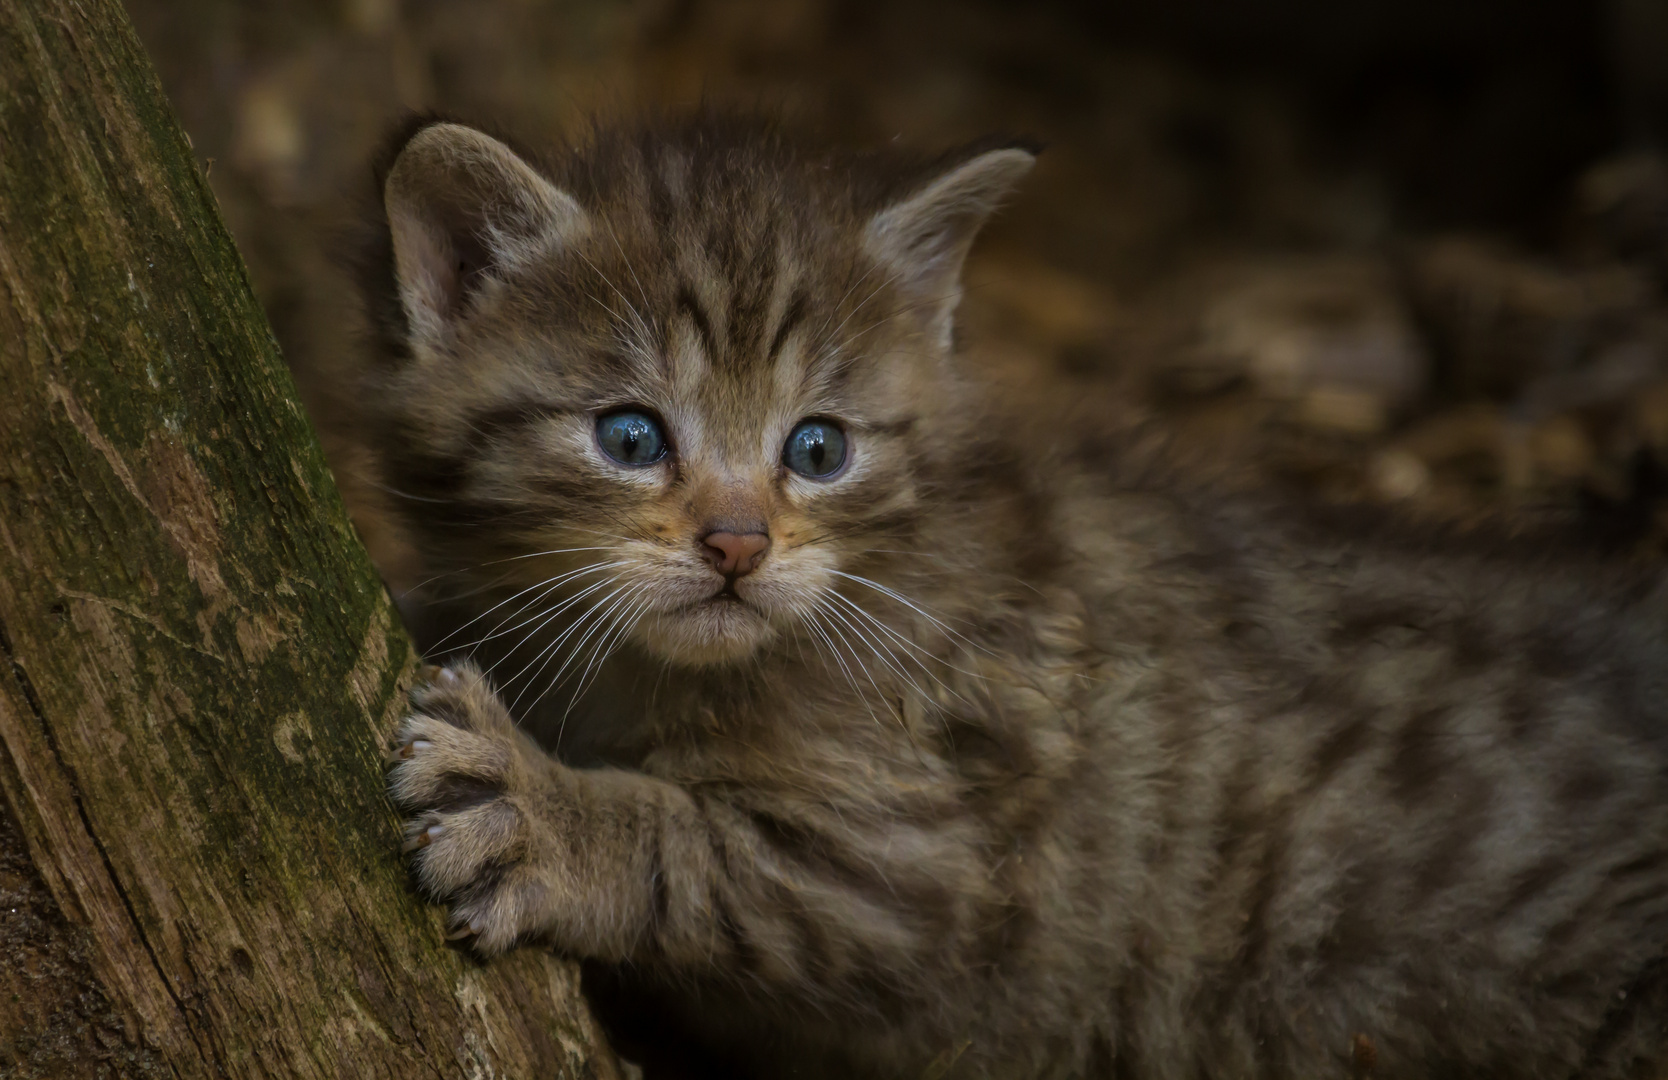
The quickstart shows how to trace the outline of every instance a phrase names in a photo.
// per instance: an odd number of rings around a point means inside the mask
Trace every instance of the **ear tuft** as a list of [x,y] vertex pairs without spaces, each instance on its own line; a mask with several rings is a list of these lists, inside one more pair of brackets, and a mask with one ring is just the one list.
[[514,269],[580,238],[589,228],[587,216],[574,199],[538,173],[505,144],[475,129],[444,121],[419,128],[396,155],[384,181],[383,196],[390,229],[396,286],[415,344],[440,345],[488,275]]
[[870,254],[893,272],[901,286],[926,300],[935,331],[948,343],[951,316],[960,296],[960,272],[975,235],[998,205],[1035,164],[1035,152],[1022,146],[1009,146],[981,153],[949,169],[910,195],[875,214],[867,228],[864,242]]

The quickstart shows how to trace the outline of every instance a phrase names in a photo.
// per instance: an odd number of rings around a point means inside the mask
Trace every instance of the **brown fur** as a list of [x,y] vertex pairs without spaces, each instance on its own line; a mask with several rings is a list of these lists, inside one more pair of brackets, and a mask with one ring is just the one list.
[[[433,656],[454,656],[397,735],[391,787],[411,822],[416,877],[485,953],[547,940],[675,1003],[709,1039],[750,1053],[764,1074],[1001,1077],[1420,1076],[1629,1077],[1663,1066],[1668,1007],[1668,585],[1512,549],[1490,557],[1317,524],[1268,504],[1191,490],[1091,431],[1077,454],[1045,455],[1003,422],[956,361],[950,337],[960,263],[975,230],[1030,160],[1022,150],[993,143],[927,162],[813,153],[740,121],[707,119],[610,131],[537,167],[468,128],[430,124],[405,133],[385,182],[390,221],[378,274],[387,348],[362,387],[359,430],[430,578],[405,604]],[[603,458],[592,434],[597,414],[629,403],[662,418],[674,449],[663,463],[628,470]],[[841,421],[855,456],[834,480],[806,481],[781,467],[782,440],[804,416]],[[731,600],[698,549],[704,532],[764,525],[773,547]]]

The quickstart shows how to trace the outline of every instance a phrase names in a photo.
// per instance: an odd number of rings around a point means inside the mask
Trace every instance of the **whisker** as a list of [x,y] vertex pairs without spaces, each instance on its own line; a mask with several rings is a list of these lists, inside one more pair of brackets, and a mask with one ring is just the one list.
[[843,350],[866,334],[884,326],[903,315],[927,307],[936,306],[979,291],[989,287],[991,281],[973,284],[963,283],[954,291],[920,298],[912,302],[901,305],[888,311],[869,325],[855,332],[834,348],[836,352]]
[[863,282],[882,265],[878,262],[872,262],[862,275],[854,281],[831,309],[829,314],[820,325],[815,335],[816,338],[821,338],[840,307]]
[[[567,657],[552,676],[550,682],[535,700],[535,704],[551,689],[562,685],[565,673],[582,652],[586,643],[609,622],[613,612],[644,587],[644,583],[629,583],[592,606],[591,613],[600,613],[583,635],[574,642]],[[603,606],[611,601],[611,605],[603,611]]]
[[582,547],[535,552],[474,564],[468,567],[442,572],[424,580],[399,594],[402,599],[411,593],[445,577],[472,572],[486,567],[543,556],[591,551],[602,551],[611,549],[595,546]]
[[894,662],[895,655],[883,642],[879,643],[837,609],[829,607],[828,612],[846,626],[861,641],[869,647],[870,651],[900,679],[929,707],[938,709],[938,704],[910,677]]
[[537,596],[523,603],[522,606],[495,625],[491,632],[472,642],[455,647],[455,651],[469,650],[471,654],[482,644],[497,637],[506,635],[536,622],[542,626],[547,616],[564,610],[565,606],[561,600],[557,602],[558,606],[542,608],[513,626],[506,625],[529,608],[542,601],[573,575],[564,575],[564,579],[553,582]]
[[[514,715],[523,716],[518,710],[519,702],[528,690],[540,683],[540,677],[547,666],[560,652],[562,643],[582,627],[586,626],[603,605],[629,586],[620,585],[597,603],[587,608],[551,642],[540,649],[537,655],[511,681],[525,673],[537,662],[538,666],[509,707]],[[548,681],[534,699],[534,703],[541,699],[551,685]]]
[[[983,676],[968,671],[939,658],[895,630],[851,599],[837,592],[831,591],[828,595],[843,603],[855,614],[905,647],[909,651],[902,657],[888,647],[888,652],[901,661],[906,657],[915,664],[945,692],[965,704],[969,703],[965,697],[951,687],[925,662],[931,660],[969,677],[983,680]],[[917,687],[924,700],[932,701]]]
[[[565,727],[566,718],[602,671],[607,661],[629,637],[631,633],[649,609],[649,604],[636,602],[648,586],[646,584],[630,598],[632,602],[617,619],[618,630],[610,637],[605,634],[607,648],[603,648],[603,640],[599,639],[598,648],[587,668],[586,674],[581,677],[563,715],[563,726]],[[558,742],[561,734],[559,729]]]
[[[584,263],[612,290],[632,316],[633,328],[638,336],[638,340],[625,339],[625,345],[633,348],[642,356],[652,361],[653,357],[650,348],[653,336],[643,315],[636,309],[618,286],[579,248],[574,249]],[[600,299],[593,297],[595,301],[612,315],[620,324],[625,324],[626,320]]]
[[427,497],[415,495],[367,478],[360,478],[367,484],[376,489],[410,501],[438,505],[443,505],[456,502],[459,500]]
[[[649,583],[637,583],[607,610],[599,621],[599,625],[608,627],[597,636],[589,657],[575,684],[575,693],[569,704],[569,711],[592,674],[593,667],[607,651],[611,651],[616,632],[622,628],[638,597],[649,587]],[[577,657],[583,646],[583,641],[574,646],[573,657]],[[559,670],[556,685],[564,681]]]
[[[604,216],[603,220],[616,249],[619,253],[626,268],[637,287],[644,309],[652,308],[640,278],[636,274],[631,262],[622,245],[611,221]],[[643,316],[639,315],[640,321]]]
[[[588,533],[592,535],[625,543],[644,542],[664,547],[666,542],[660,537],[640,532],[635,535],[627,535],[574,525],[564,525],[565,529],[577,532]],[[625,527],[631,528],[631,524],[616,513],[608,514]],[[598,506],[596,509],[607,511]]]
[[859,536],[864,536],[873,539],[903,539],[905,534],[894,526],[877,526],[867,522],[858,522],[839,528],[828,528],[813,534],[808,538],[790,546],[788,550]]
[[[471,589],[460,591],[447,590],[436,598],[449,603],[491,592],[501,586],[513,576],[513,571],[506,570],[492,579]],[[396,599],[402,600],[418,589],[446,575],[442,574],[396,594]]]
[[[892,275],[875,287],[859,304],[854,307],[834,330],[828,336],[832,338],[838,337],[841,331],[870,301],[888,286],[900,279],[902,275],[901,271]],[[831,350],[837,352],[845,348],[845,342]]]
[[[600,676],[601,666],[636,625],[647,608],[644,604],[638,610],[637,617],[609,642],[607,652],[601,652],[602,645],[609,635],[607,631],[598,641],[598,647],[593,652],[593,661],[600,655],[595,672]],[[554,742],[555,747],[559,749],[565,732],[566,723],[573,709],[591,684],[586,678],[582,677],[562,714]],[[560,678],[554,677],[529,706],[529,711],[536,709],[539,703],[551,690],[560,685]],[[628,597],[633,598],[647,588],[647,582],[639,585],[633,593],[628,593]],[[591,668],[588,663],[585,674],[590,675]],[[625,622],[622,615],[620,622]]]
[[[824,664],[825,669],[833,670],[833,666],[828,663],[831,657],[843,672],[846,667],[838,656],[831,640],[822,629],[815,609],[807,613],[803,624],[816,638],[818,643],[823,646],[824,650],[817,650],[817,654]],[[855,693],[857,688],[848,671],[845,676]]]
[[[820,605],[810,613],[808,623],[829,648],[830,652],[843,672],[854,693],[869,713],[873,722],[879,726],[879,721],[867,699],[867,695],[861,690],[839,650],[825,631],[821,621],[817,616]],[[827,630],[834,630],[833,624],[828,624]],[[853,659],[858,660],[854,652]],[[877,694],[880,689],[876,686]]]
[[897,591],[866,578],[830,568],[829,573],[866,586],[879,592],[904,605],[923,617],[948,634],[973,647],[992,655],[988,649],[967,637],[930,613],[921,606]]
[[833,348],[835,352],[841,352],[848,348],[862,337],[879,329],[906,314],[924,308],[942,304],[956,297],[956,293],[947,293],[941,295],[922,298],[913,302],[890,309],[873,322],[857,330]]
[[[431,647],[437,650],[453,637],[503,606],[528,593],[552,584],[557,584],[588,572],[626,565],[622,560],[610,563],[593,563],[565,573],[553,579],[545,579],[519,591],[459,626]],[[547,591],[528,603],[536,602],[549,592]],[[529,605],[525,603],[522,608],[511,614],[511,618]]]
[[[865,676],[881,698],[881,702],[891,716],[895,714],[900,730],[904,733],[917,757],[921,759],[921,753],[903,711],[901,700],[898,708],[894,711],[891,705],[891,701],[876,682],[867,665],[862,662],[856,651],[836,625],[830,623],[829,627],[852,652],[853,659],[863,671]],[[868,709],[872,719],[878,726],[879,722],[872,709]]]
[[[546,625],[564,612],[571,609],[587,596],[615,583],[614,579],[606,579],[588,586],[552,609],[541,614],[538,624],[524,636],[524,640],[530,640]],[[506,687],[521,677],[551,649],[555,647],[580,624],[593,606],[581,615],[548,646],[541,648],[534,658],[502,684]],[[514,654],[513,650],[487,670],[489,674],[500,663]]]
[[942,664],[950,669],[973,678],[984,679],[983,675],[963,669],[930,651],[901,633],[864,608],[853,599],[835,590],[829,590],[827,594],[844,603],[854,612],[873,624],[913,653]]

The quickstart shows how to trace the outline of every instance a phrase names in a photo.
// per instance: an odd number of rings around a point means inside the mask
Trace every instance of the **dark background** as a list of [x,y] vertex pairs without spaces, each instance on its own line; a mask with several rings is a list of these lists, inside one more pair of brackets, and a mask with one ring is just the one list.
[[966,320],[978,358],[998,377],[1087,400],[1143,416],[1204,456],[1251,464],[1258,475],[1335,502],[1389,502],[1443,521],[1571,530],[1628,557],[1660,557],[1668,531],[1657,505],[1668,457],[1668,164],[1668,0],[1129,0],[1101,3],[921,0],[647,0],[632,3],[422,0],[267,2],[132,0],[128,6],[194,141],[308,399],[328,422],[327,375],[352,363],[351,296],[333,262],[377,143],[405,110],[436,108],[488,122],[534,143],[581,138],[589,119],[705,100],[782,112],[795,124],[860,145],[894,138],[934,148],[997,130],[1037,136],[1049,145],[1036,174],[975,252]]

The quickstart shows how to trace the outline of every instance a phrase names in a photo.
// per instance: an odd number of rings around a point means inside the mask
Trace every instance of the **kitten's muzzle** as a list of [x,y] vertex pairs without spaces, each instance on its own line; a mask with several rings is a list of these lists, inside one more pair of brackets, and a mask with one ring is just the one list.
[[769,549],[771,542],[767,533],[760,531],[742,533],[714,531],[700,538],[699,544],[702,555],[718,572],[733,580],[752,572],[763,560]]

